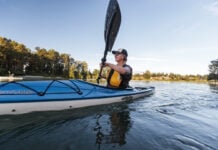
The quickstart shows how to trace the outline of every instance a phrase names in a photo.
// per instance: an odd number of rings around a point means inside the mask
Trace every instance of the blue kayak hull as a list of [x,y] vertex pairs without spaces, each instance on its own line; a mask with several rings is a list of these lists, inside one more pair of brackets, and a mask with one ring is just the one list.
[[131,100],[150,95],[154,93],[154,87],[133,88],[123,89],[114,89],[79,80],[48,80],[44,81],[31,81],[9,82],[0,84],[0,115],[7,114],[18,114],[31,112],[36,111],[44,111],[59,110],[77,108],[90,106],[97,105],[107,104],[124,101]]

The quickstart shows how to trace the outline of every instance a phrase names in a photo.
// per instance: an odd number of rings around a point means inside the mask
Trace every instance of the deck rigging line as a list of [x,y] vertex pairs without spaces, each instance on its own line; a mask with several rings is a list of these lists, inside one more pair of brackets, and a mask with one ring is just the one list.
[[[0,85],[0,89],[7,86],[7,85],[11,84],[15,84],[20,85],[20,86],[25,88],[35,93],[39,96],[44,96],[51,87],[52,89],[52,85],[56,82],[60,83],[71,89],[72,89],[73,92],[75,92],[80,95],[82,94],[82,92],[78,85],[71,80],[67,80],[70,81],[73,85],[73,86],[66,83],[60,80],[51,80],[51,81],[46,87],[44,91],[39,91],[32,88],[31,87],[31,86],[26,85],[20,82],[13,81],[9,82],[7,82],[3,84]],[[17,95],[17,93],[14,94],[10,93],[11,94],[7,93],[9,94],[4,93],[0,93],[0,95]],[[26,94],[21,94],[24,95],[28,95]],[[54,92],[53,94],[55,94]],[[20,93],[19,95],[21,95]]]

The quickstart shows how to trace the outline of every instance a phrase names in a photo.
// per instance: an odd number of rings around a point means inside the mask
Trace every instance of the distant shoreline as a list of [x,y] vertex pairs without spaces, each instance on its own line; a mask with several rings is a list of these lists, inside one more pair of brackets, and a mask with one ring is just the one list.
[[0,76],[0,82],[6,82],[15,81],[30,80],[42,80],[57,79],[65,79],[62,77],[53,77],[39,76]]
[[[13,81],[30,80],[41,80],[58,79],[65,79],[61,77],[54,77],[38,76],[0,76],[0,82],[8,82]],[[156,82],[160,82],[164,81],[169,82],[190,82],[201,83],[214,84],[218,85],[218,81],[212,80],[211,81],[205,80],[167,80],[161,79],[163,80],[159,79],[143,79],[139,80],[135,79],[130,80],[133,81],[143,81],[152,82],[152,81]],[[89,82],[89,80],[92,81],[97,79],[87,79]]]

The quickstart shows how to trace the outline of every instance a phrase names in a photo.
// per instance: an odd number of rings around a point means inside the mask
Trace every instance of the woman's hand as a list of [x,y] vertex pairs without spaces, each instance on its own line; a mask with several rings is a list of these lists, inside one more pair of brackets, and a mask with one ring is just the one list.
[[106,63],[102,64],[104,63],[100,63],[100,69],[101,67],[105,67],[109,66],[109,63],[104,62]]

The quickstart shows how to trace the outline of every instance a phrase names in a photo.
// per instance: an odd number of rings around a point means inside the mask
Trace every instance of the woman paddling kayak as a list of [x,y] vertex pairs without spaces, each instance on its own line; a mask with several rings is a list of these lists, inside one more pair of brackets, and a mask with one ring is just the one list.
[[124,49],[119,49],[116,51],[112,51],[115,57],[115,62],[116,60],[117,64],[113,64],[111,63],[105,62],[103,67],[110,67],[110,71],[107,77],[107,86],[111,88],[119,88],[124,89],[128,87],[129,87],[129,81],[131,80],[132,76],[132,70],[131,66],[130,66],[126,64],[128,55],[127,51]]

